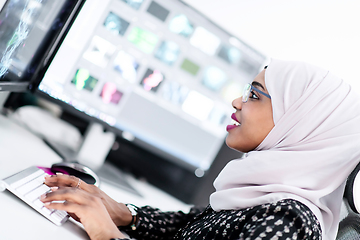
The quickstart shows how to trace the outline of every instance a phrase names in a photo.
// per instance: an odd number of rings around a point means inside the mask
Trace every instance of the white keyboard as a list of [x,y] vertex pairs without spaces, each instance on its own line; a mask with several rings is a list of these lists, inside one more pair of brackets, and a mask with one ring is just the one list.
[[51,221],[55,224],[59,226],[63,224],[69,217],[66,211],[54,210],[47,209],[44,205],[40,200],[41,195],[45,193],[52,191],[48,186],[44,184],[44,178],[47,174],[42,170],[35,166],[28,168],[9,177],[4,179],[3,180],[7,189],[14,194]]

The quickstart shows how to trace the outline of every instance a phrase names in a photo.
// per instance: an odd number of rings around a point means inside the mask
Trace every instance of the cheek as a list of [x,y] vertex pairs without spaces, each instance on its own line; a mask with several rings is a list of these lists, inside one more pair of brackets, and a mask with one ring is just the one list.
[[230,131],[226,139],[226,143],[229,147],[237,150],[243,152],[248,152],[254,149],[261,143],[271,130],[274,126],[272,115],[272,110],[266,109],[261,110],[263,111],[252,112],[244,110],[242,117],[242,124],[241,126]]
[[253,131],[253,139],[257,144],[257,146],[263,141],[272,129],[274,126],[273,120],[272,119],[272,115],[268,115],[254,120],[253,122],[254,124],[251,130]]
[[255,130],[253,130],[249,127],[247,127],[243,125],[243,126],[237,128],[230,131],[227,136],[226,141],[227,146],[233,149],[237,150],[241,152],[248,152],[256,148],[259,143],[258,143],[256,134],[254,134]]
[[264,111],[264,113],[263,117],[258,121],[262,123],[260,125],[261,127],[261,131],[258,133],[263,137],[261,138],[265,138],[275,125],[273,120],[273,116],[272,109],[267,109],[267,111]]

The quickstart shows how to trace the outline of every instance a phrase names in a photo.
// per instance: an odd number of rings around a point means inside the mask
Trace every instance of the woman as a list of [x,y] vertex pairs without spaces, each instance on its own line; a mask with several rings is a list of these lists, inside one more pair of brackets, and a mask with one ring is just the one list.
[[[214,183],[216,190],[210,197],[210,204],[204,211],[194,208],[187,214],[181,212],[171,213],[164,213],[150,207],[136,208],[137,213],[132,214],[133,208],[114,201],[100,190],[73,177],[61,175],[46,178],[46,184],[56,188],[41,199],[48,208],[65,210],[82,223],[91,239],[125,238],[117,227],[138,239],[160,238],[165,239],[311,239],[335,239],[336,235],[345,180],[360,160],[360,99],[345,82],[326,71],[305,63],[272,60],[268,67],[257,75],[251,85],[247,86],[242,97],[232,101],[235,112],[231,117],[238,123],[227,127],[229,133],[226,139],[227,146],[246,153],[244,158],[230,161],[221,172]],[[55,203],[51,201],[67,200],[63,203]]]

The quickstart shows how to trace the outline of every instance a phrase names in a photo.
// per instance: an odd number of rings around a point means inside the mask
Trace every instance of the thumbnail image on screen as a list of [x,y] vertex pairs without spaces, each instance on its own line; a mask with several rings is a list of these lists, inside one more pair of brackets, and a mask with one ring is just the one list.
[[157,18],[162,21],[165,21],[170,12],[165,8],[156,2],[154,1],[152,1],[147,10],[147,12],[151,14]]
[[105,83],[102,90],[100,94],[101,97],[103,102],[109,104],[107,103],[111,103],[118,104],[122,97],[123,93],[118,90],[115,83],[110,82],[106,82],[108,83]]
[[226,46],[223,45],[220,50],[218,54],[219,57],[227,62],[231,64],[237,64],[239,61],[241,57],[241,51],[234,47],[230,47]]
[[158,70],[147,69],[147,70],[140,84],[141,84],[146,91],[151,91],[155,92],[158,90],[159,86],[164,80],[165,78],[163,74]]
[[87,50],[84,52],[83,57],[84,58],[89,61],[103,68],[105,68],[114,53],[116,49],[116,47],[112,44],[106,40],[98,36],[94,36]]
[[139,9],[144,0],[120,0],[124,2],[131,7],[137,10]]
[[180,53],[180,49],[179,45],[174,42],[170,41],[163,41],[155,53],[155,57],[162,61],[163,62],[171,66],[177,59]]
[[202,84],[208,88],[214,91],[218,91],[223,87],[227,80],[227,76],[224,72],[224,71],[217,67],[212,66],[205,68],[204,74],[202,78]]
[[221,42],[221,40],[216,36],[212,33],[202,27],[197,27],[194,32],[191,38],[190,39],[190,44],[199,49],[205,53],[209,55],[214,55],[218,48]]
[[150,32],[145,30],[138,27],[134,27],[128,36],[128,40],[131,42],[141,50],[147,54],[151,53],[154,49],[158,41],[158,36]]
[[188,59],[185,58],[182,63],[181,65],[181,69],[182,69],[191,74],[195,76],[198,72],[200,68],[198,65]]
[[135,58],[131,55],[123,51],[119,51],[119,52],[114,60],[114,69],[119,72],[124,79],[132,83],[134,83],[137,79],[137,71],[139,67],[139,64]]
[[81,68],[77,70],[75,75],[71,82],[71,83],[75,84],[76,88],[79,90],[83,90],[83,89],[87,90],[91,92],[95,87],[98,81],[97,79],[91,76],[89,71],[87,69]]
[[205,121],[208,117],[210,113],[213,108],[214,104],[213,100],[196,91],[192,90],[193,91],[190,91],[185,100],[182,106],[182,110],[188,114],[202,121]]
[[109,30],[114,33],[122,36],[124,35],[129,25],[129,22],[126,21],[117,15],[112,12],[110,12],[104,22],[104,26]]
[[190,22],[186,16],[182,14],[181,14],[172,18],[170,22],[169,23],[169,30],[174,33],[181,35],[185,37],[189,37],[193,32],[194,31],[194,27],[192,23],[190,23]]
[[164,82],[162,89],[162,95],[165,100],[170,102],[176,105],[180,105],[183,103],[187,96],[189,92],[189,89],[185,86],[178,84],[180,83],[174,82]]

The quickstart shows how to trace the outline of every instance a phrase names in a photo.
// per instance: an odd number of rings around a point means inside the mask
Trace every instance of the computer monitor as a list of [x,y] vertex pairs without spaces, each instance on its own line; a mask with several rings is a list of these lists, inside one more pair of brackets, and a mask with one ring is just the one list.
[[75,20],[71,28],[40,82],[38,88],[38,93],[82,117],[103,123],[108,128],[137,145],[201,176],[209,169],[225,139],[226,134],[226,125],[230,123],[230,116],[233,111],[230,101],[240,96],[244,85],[252,80],[262,66],[266,57],[239,39],[228,33],[182,1],[172,0],[87,0]]
[[0,73],[0,91],[15,92],[23,92],[32,88],[32,82],[39,79],[39,74],[41,77],[41,70],[46,68],[50,62],[52,56],[56,51],[71,24],[71,19],[81,7],[83,1],[75,0],[59,0],[55,1],[41,0],[8,0],[4,1],[0,1]]

